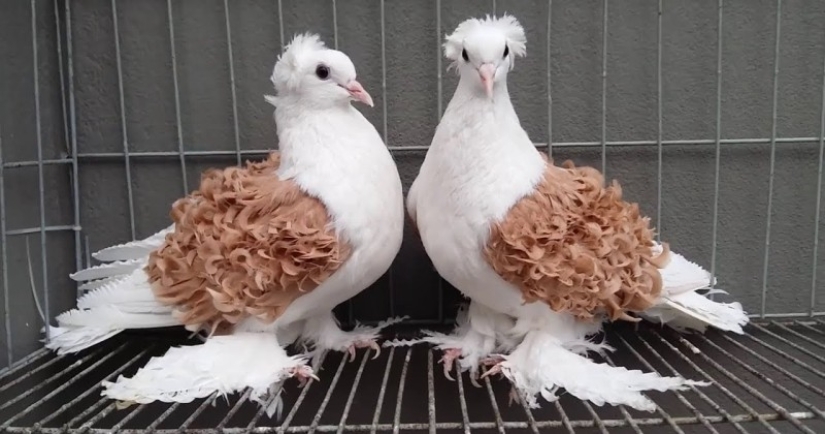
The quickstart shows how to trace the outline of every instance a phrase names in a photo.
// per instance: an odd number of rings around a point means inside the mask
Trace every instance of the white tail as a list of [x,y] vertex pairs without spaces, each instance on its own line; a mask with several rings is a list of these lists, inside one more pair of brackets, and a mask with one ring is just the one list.
[[78,352],[103,341],[126,329],[166,327],[181,325],[172,315],[172,309],[155,301],[147,276],[143,269],[151,252],[162,246],[166,234],[175,229],[171,226],[143,240],[110,247],[92,255],[96,258],[109,262],[82,270],[69,276],[74,280],[83,283],[78,287],[82,295],[78,298],[77,307],[56,317],[58,327],[50,327],[50,339],[45,346],[61,354]]
[[538,407],[535,397],[539,395],[551,402],[557,399],[556,390],[561,388],[580,399],[589,401],[598,406],[606,404],[617,405],[626,405],[641,411],[655,411],[656,404],[640,392],[648,390],[664,391],[671,390],[684,390],[692,386],[704,386],[710,383],[692,381],[679,377],[663,377],[654,372],[645,372],[596,363],[568,348],[546,331],[535,330],[528,333],[519,347],[508,356],[503,356],[505,361],[501,363],[501,371],[510,380],[530,407]]
[[[711,289],[714,283],[709,272],[675,252],[671,251],[669,263],[661,270],[663,281],[663,291],[658,304],[645,311],[642,316],[651,321],[666,324],[678,330],[695,330],[703,332],[710,326],[726,331],[742,334],[744,327],[749,320],[740,303],[723,303],[710,300],[706,295],[725,292],[717,289]],[[695,292],[704,289],[709,289],[708,293],[704,295]]]
[[288,356],[273,334],[241,332],[226,336],[215,336],[198,345],[171,348],[162,356],[153,358],[131,378],[120,377],[114,382],[104,382],[103,395],[123,402],[144,404],[156,401],[187,403],[199,398],[204,398],[214,394],[225,395],[251,388],[250,399],[262,405],[268,403],[266,411],[270,417],[276,412],[280,413],[281,403],[280,396],[270,396],[283,381],[295,374],[313,376],[302,357]]

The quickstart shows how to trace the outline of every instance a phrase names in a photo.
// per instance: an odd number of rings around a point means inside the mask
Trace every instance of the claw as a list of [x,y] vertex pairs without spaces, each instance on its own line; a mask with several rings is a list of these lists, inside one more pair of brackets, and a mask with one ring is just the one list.
[[473,386],[477,388],[481,388],[482,387],[481,385],[478,381],[477,374],[470,376],[470,381]]
[[445,349],[442,357],[439,362],[444,364],[444,374],[447,379],[451,381],[455,381],[455,379],[449,374],[453,367],[455,359],[461,355],[461,349],[452,348],[450,349]]
[[491,375],[493,375],[501,373],[501,369],[502,369],[500,362],[499,364],[496,364],[491,368],[487,371],[481,375],[480,379],[483,379]]
[[451,362],[449,363],[445,363],[443,368],[444,376],[450,381],[455,381],[455,380],[450,374],[450,372],[452,368],[452,364]]
[[356,354],[356,349],[354,345],[353,345],[348,348],[349,360],[349,362],[351,362],[355,360]]
[[374,350],[375,351],[375,355],[373,356],[371,360],[375,360],[379,357],[381,353],[381,349],[379,345],[374,341],[370,341],[370,348]]
[[512,406],[512,405],[515,401],[516,403],[520,402],[520,398],[519,395],[516,390],[515,387],[512,387],[509,394],[508,399],[508,406]]

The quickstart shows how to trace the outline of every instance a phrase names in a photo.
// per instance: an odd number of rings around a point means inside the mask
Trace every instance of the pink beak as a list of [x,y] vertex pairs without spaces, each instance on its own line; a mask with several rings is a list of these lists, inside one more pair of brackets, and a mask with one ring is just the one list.
[[369,107],[373,107],[373,101],[371,97],[362,86],[359,82],[355,80],[351,80],[344,88],[349,92],[351,97],[356,100],[361,102],[369,106]]
[[496,69],[495,65],[490,63],[486,63],[481,65],[478,69],[479,74],[486,93],[488,97],[492,97],[493,86]]

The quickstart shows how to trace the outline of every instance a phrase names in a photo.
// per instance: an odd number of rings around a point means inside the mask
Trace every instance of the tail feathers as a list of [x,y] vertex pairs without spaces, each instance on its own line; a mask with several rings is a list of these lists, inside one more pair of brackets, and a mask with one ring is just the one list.
[[93,327],[50,327],[50,339],[45,342],[45,347],[54,351],[61,355],[75,353],[91,347],[108,339],[123,331],[123,329],[116,329]]
[[674,296],[670,296],[663,299],[662,303],[644,312],[644,316],[651,320],[660,322],[679,330],[693,330],[704,332],[709,325],[718,329],[739,334],[744,334],[743,328],[750,320],[739,302],[728,303],[716,302],[694,291]]
[[94,307],[111,305],[120,307],[132,304],[149,305],[159,306],[159,303],[155,300],[153,292],[149,283],[145,272],[141,269],[136,269],[129,275],[111,281],[81,296],[77,302],[78,309],[89,309]]
[[105,248],[91,255],[96,259],[103,262],[120,261],[145,258],[153,251],[161,247],[165,240],[166,235],[174,231],[174,224],[142,240],[134,241]]
[[671,250],[669,261],[665,267],[659,270],[662,277],[664,292],[668,295],[675,295],[695,291],[701,289],[710,288],[716,282],[712,282],[710,273],[697,264],[688,260],[683,256]]
[[[708,299],[707,295],[724,291],[712,290],[705,295],[695,292],[702,289],[710,289],[715,283],[708,271],[675,252],[671,251],[669,261],[665,267],[660,270],[663,281],[663,289],[661,298],[658,303],[641,314],[646,319],[668,325],[678,330],[694,330],[703,332],[710,326],[726,331],[743,334],[742,328],[749,320],[740,303],[721,303]],[[662,248],[658,244],[653,250]]]
[[146,263],[146,258],[141,259],[133,259],[122,261],[118,261],[102,264],[81,270],[75,273],[70,275],[70,278],[76,281],[81,282],[114,277],[128,274],[135,270],[143,267]]
[[663,377],[653,372],[645,372],[596,363],[586,357],[574,353],[566,349],[555,339],[546,336],[536,339],[529,336],[510,356],[504,356],[505,361],[501,365],[501,370],[511,381],[524,398],[527,404],[534,408],[539,406],[535,398],[538,394],[548,401],[554,401],[558,398],[556,392],[560,387],[580,399],[589,401],[598,406],[606,404],[615,405],[626,405],[641,411],[653,411],[657,408],[656,404],[641,392],[649,390],[662,391],[687,389],[692,386],[704,386],[710,384],[685,379],[680,377]]
[[[274,385],[278,385],[293,375],[298,368],[305,367],[306,362],[302,357],[289,356],[277,341],[274,335],[259,333],[239,333],[234,335],[216,336],[199,345],[171,348],[162,356],[153,358],[131,378],[120,377],[114,382],[104,382],[103,395],[120,401],[143,404],[155,401],[186,403],[215,394],[225,395],[251,388],[250,399],[264,405],[269,399]],[[266,409],[269,416],[276,412],[280,413],[281,404],[279,396],[271,402]]]
[[90,291],[96,289],[113,282],[124,279],[127,276],[121,275],[104,278],[87,281],[84,283],[78,286],[78,290],[82,292],[85,291]]
[[160,327],[179,326],[180,322],[172,316],[172,308],[154,307],[151,312],[131,312],[127,309],[123,309],[113,306],[99,306],[91,309],[74,309],[61,314],[56,317],[59,327],[71,327],[78,328],[82,327],[114,329],[156,328]]

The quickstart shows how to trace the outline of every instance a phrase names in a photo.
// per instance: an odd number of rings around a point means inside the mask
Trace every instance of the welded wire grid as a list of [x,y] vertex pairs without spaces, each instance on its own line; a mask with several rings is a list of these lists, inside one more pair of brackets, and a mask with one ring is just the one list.
[[751,325],[743,337],[713,332],[702,335],[683,335],[647,324],[637,331],[629,325],[612,330],[607,338],[618,349],[601,360],[624,367],[709,382],[707,387],[691,387],[685,391],[647,394],[659,407],[650,414],[623,407],[601,407],[582,402],[563,392],[558,402],[543,402],[540,409],[529,409],[520,402],[509,402],[510,383],[500,378],[485,378],[476,387],[466,373],[450,381],[443,376],[439,352],[423,345],[384,348],[376,360],[373,352],[360,352],[353,362],[339,354],[325,354],[319,381],[300,388],[291,381],[276,393],[285,402],[281,419],[269,418],[247,393],[226,397],[213,396],[184,404],[157,403],[120,409],[115,402],[100,396],[100,382],[131,375],[152,356],[162,354],[170,345],[187,344],[184,333],[171,341],[167,335],[124,336],[75,356],[58,356],[40,350],[0,374],[0,431],[14,433],[103,433],[165,433],[364,432],[437,431],[458,432],[551,432],[584,433],[628,432],[723,433],[731,432],[814,433],[825,431],[825,322],[806,320]]
[[[80,163],[103,161],[122,162],[125,172],[125,193],[128,199],[130,234],[135,237],[135,197],[131,175],[133,160],[165,158],[177,160],[182,173],[180,193],[189,192],[187,162],[199,157],[214,156],[231,156],[240,164],[243,158],[265,155],[266,149],[246,150],[240,146],[232,30],[230,23],[231,2],[223,2],[227,48],[226,59],[229,67],[234,139],[234,150],[198,150],[187,147],[183,137],[181,110],[181,95],[172,0],[167,0],[168,22],[178,147],[176,151],[134,151],[130,147],[119,31],[118,0],[111,0],[120,108],[119,116],[123,141],[121,152],[79,152],[76,121],[77,116],[73,40],[73,1],[54,1],[57,42],[65,133],[68,145],[65,154],[58,158],[44,158],[40,119],[41,85],[38,78],[38,33],[37,0],[31,0],[31,23],[34,82],[32,93],[36,109],[36,134],[37,161],[7,161],[3,159],[3,147],[10,145],[0,137],[0,242],[2,258],[3,311],[5,320],[7,362],[11,365],[22,356],[13,352],[14,335],[11,320],[8,240],[15,237],[27,237],[40,244],[40,262],[43,287],[37,288],[44,317],[51,318],[54,313],[51,305],[46,246],[50,233],[73,232],[77,268],[83,265],[84,228],[80,218],[81,207],[78,180]],[[662,212],[662,149],[667,146],[704,144],[715,145],[715,170],[712,245],[710,268],[716,274],[720,165],[720,150],[724,146],[770,145],[770,169],[764,244],[770,246],[776,151],[777,144],[818,143],[819,151],[815,224],[809,310],[804,312],[768,313],[766,309],[767,281],[771,252],[766,248],[762,269],[761,304],[754,315],[761,318],[780,317],[817,317],[825,314],[816,310],[818,253],[823,159],[825,147],[825,104],[822,109],[819,137],[781,137],[777,135],[777,86],[780,54],[782,1],[776,1],[775,42],[773,70],[771,136],[762,138],[722,139],[722,43],[724,2],[718,1],[716,92],[716,139],[688,139],[664,140],[662,134],[662,1],[658,5],[657,36],[657,112],[658,133],[656,138],[639,140],[608,140],[606,125],[609,41],[608,34],[608,0],[603,0],[601,83],[601,139],[597,141],[552,142],[552,104],[548,104],[546,141],[535,145],[552,155],[554,149],[595,147],[601,150],[602,170],[609,170],[607,149],[614,146],[657,147],[658,163],[656,218],[660,221]],[[30,227],[7,228],[6,211],[11,204],[6,203],[4,179],[6,172],[26,167],[38,169],[39,194],[37,200],[40,220]],[[55,165],[69,167],[73,210],[72,221],[57,225],[47,225],[44,186],[44,168]],[[439,117],[443,114],[444,88],[442,84],[444,67],[440,44],[446,30],[442,22],[442,1],[435,1],[436,42],[433,47],[438,80],[436,103]],[[377,127],[387,140],[387,93],[393,91],[387,87],[387,70],[385,0],[380,1],[382,91],[382,123]],[[548,1],[546,50],[548,67],[547,76],[548,102],[552,102],[552,86],[550,68],[552,2]],[[438,318],[418,319],[420,323],[447,323],[443,293],[445,289],[439,280]],[[389,149],[396,154],[425,152],[428,146],[399,146],[388,142]],[[333,44],[338,45],[338,1],[330,3],[334,19]],[[280,44],[285,43],[282,3],[278,0]],[[390,290],[390,312],[396,308]],[[354,319],[351,306],[347,315],[350,322]],[[825,101],[825,80],[821,90]]]

